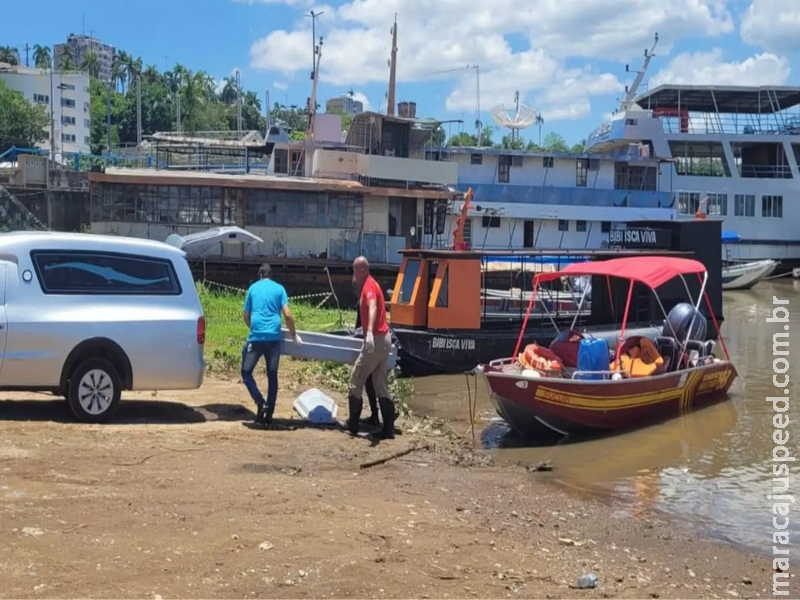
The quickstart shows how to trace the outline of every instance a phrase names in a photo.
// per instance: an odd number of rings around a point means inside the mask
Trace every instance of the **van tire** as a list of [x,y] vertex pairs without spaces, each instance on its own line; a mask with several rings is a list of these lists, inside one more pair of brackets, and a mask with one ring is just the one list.
[[70,375],[66,396],[70,409],[78,420],[85,423],[107,423],[113,418],[120,404],[122,387],[120,375],[111,362],[101,358],[92,357],[80,362]]

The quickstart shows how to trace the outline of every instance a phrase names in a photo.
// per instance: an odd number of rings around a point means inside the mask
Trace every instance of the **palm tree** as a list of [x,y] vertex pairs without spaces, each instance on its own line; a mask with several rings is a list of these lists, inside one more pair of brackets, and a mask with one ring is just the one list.
[[61,45],[57,58],[58,68],[63,71],[68,71],[75,70],[76,66],[72,47],[68,45]]
[[260,100],[257,94],[253,91],[247,91],[243,97],[243,106],[251,106],[256,108],[256,110],[260,112],[262,109],[262,105]]
[[12,48],[9,45],[4,47],[0,47],[0,62],[7,63],[11,65],[18,65],[18,61],[16,55],[16,49]]
[[112,78],[116,89],[118,85],[121,92],[125,94],[125,88],[127,80],[126,70],[126,66],[128,62],[128,54],[124,51],[120,51],[115,53],[112,63]]
[[51,68],[52,63],[50,49],[48,46],[43,46],[39,44],[36,44],[33,49],[34,50],[33,55],[36,68],[47,69]]
[[144,70],[142,74],[143,81],[148,85],[156,85],[160,81],[161,77],[160,73],[155,65],[148,65]]
[[83,71],[87,72],[90,76],[95,79],[99,77],[100,66],[97,54],[91,50],[86,52],[86,53],[80,66]]
[[130,55],[126,55],[126,60],[124,64],[125,71],[127,78],[128,89],[130,90],[131,84],[142,71],[142,59],[140,58],[135,59]]
[[235,77],[226,77],[222,80],[225,82],[221,93],[220,94],[220,100],[224,103],[230,105],[235,103],[237,99],[239,90],[236,81]]

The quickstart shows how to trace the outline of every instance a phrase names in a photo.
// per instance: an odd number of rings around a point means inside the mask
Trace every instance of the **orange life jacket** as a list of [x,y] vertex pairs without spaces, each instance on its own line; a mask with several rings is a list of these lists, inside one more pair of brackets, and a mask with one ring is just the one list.
[[520,362],[525,366],[542,371],[563,371],[563,364],[560,358],[552,351],[535,343],[526,346],[523,353],[519,357]]

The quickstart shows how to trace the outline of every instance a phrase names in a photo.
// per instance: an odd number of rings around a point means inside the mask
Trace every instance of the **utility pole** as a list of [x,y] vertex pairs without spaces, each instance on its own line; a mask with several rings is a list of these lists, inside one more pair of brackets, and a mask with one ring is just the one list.
[[241,78],[240,72],[237,68],[235,76],[236,88],[236,107],[237,129],[237,133],[241,136],[242,131],[243,127],[242,110]]
[[107,133],[107,153],[109,157],[111,156],[112,144],[111,113],[111,109],[112,91],[113,82],[107,82],[106,107]]
[[175,92],[176,96],[176,115],[177,119],[176,122],[176,126],[177,132],[181,132],[181,94],[180,83],[178,83],[177,91]]
[[265,115],[266,122],[265,139],[268,134],[270,127],[270,119],[271,115],[270,110],[270,99],[269,90],[265,90],[265,108],[266,106]]
[[137,72],[136,79],[136,87],[137,131],[137,165],[139,165],[142,139],[142,125],[141,102],[141,76]]
[[[519,91],[515,91],[515,115],[519,115]],[[516,140],[519,133],[519,130],[511,128],[512,138],[512,145]]]
[[50,155],[51,165],[54,166],[55,160],[55,132],[54,109],[54,82],[53,61],[51,61],[50,68],[50,146]]
[[392,35],[392,45],[390,63],[389,62],[390,70],[389,87],[387,99],[387,116],[393,116],[395,108],[396,67],[397,53],[397,16],[395,13],[395,20],[391,31]]
[[306,139],[310,141],[314,140],[314,119],[316,112],[316,105],[319,65],[322,50],[323,38],[320,36],[318,45],[317,43],[316,30],[315,26],[316,18],[322,15],[323,11],[315,13],[312,9],[309,14],[312,20],[312,70],[311,74],[312,86],[312,93],[309,99],[307,132]]
[[29,67],[29,53],[30,47],[28,43],[26,41],[25,48],[25,64],[26,68]]

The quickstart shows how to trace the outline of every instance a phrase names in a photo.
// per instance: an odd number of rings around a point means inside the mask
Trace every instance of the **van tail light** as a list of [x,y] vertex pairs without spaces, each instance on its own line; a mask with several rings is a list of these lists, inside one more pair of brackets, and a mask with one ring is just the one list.
[[203,345],[205,341],[205,320],[204,316],[200,316],[197,321],[197,344]]

